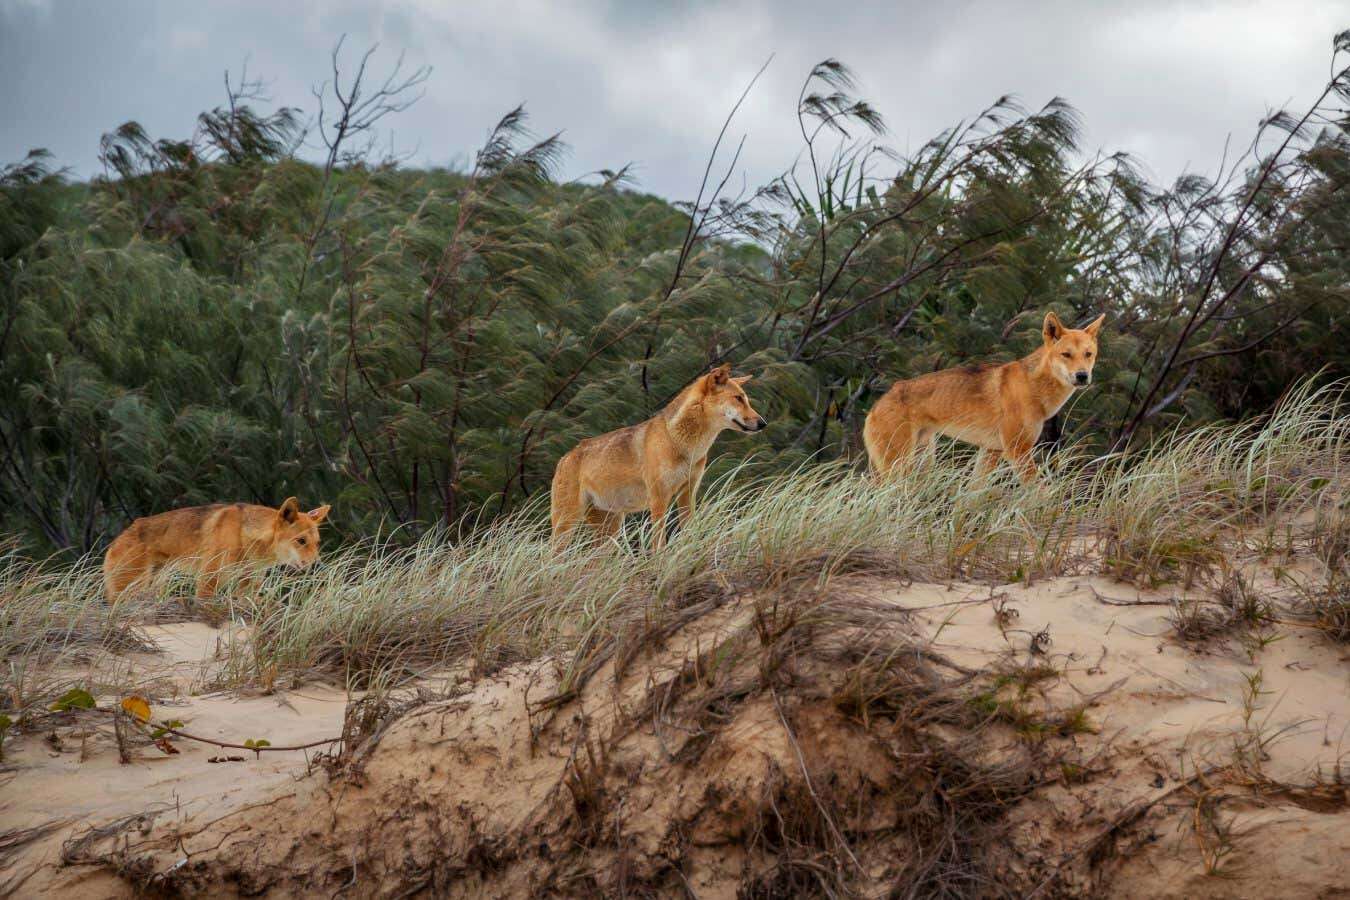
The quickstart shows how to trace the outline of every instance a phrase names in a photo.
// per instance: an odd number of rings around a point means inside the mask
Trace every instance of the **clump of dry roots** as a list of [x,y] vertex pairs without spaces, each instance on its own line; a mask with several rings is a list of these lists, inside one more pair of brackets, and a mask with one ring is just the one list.
[[345,888],[354,896],[672,895],[771,897],[814,895],[926,897],[1016,895],[1021,888],[997,867],[995,852],[1005,813],[1035,786],[1044,767],[1036,750],[971,701],[979,678],[917,639],[894,606],[781,584],[770,593],[720,592],[652,613],[643,625],[570,658],[508,668],[450,700],[353,708],[347,742],[327,769],[279,794],[272,803],[221,816],[157,823],[146,835],[107,844],[103,861],[148,893],[193,894],[204,890],[328,897]]

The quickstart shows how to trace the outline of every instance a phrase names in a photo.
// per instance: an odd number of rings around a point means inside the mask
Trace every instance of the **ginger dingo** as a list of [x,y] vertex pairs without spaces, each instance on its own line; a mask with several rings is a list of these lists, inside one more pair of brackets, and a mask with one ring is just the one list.
[[744,432],[759,432],[768,423],[753,410],[742,386],[753,376],[731,377],[729,365],[722,365],[688,385],[659,413],[648,421],[582,441],[559,460],[553,477],[551,495],[552,538],[555,549],[563,547],[583,517],[603,537],[613,536],[620,528],[624,514],[649,509],[653,520],[655,548],[665,545],[665,517],[672,498],[679,504],[682,523],[693,515],[695,498],[705,469],[710,446],[721,431],[732,427]]
[[918,450],[929,446],[937,433],[984,448],[979,471],[987,473],[1006,457],[1024,483],[1036,477],[1036,467],[1031,452],[1045,421],[1055,415],[1075,389],[1090,385],[1103,314],[1083,329],[1066,329],[1054,312],[1048,312],[1043,321],[1043,345],[1025,358],[1005,364],[983,364],[953,368],[897,382],[866,416],[863,434],[871,469],[882,478],[902,472]]
[[199,574],[198,597],[207,598],[215,593],[220,570],[230,565],[260,570],[281,564],[303,570],[319,557],[318,527],[331,509],[327,504],[307,513],[300,510],[296,498],[290,497],[277,509],[251,504],[218,504],[181,509],[137,519],[117,537],[106,551],[103,568],[108,603],[114,603],[131,585],[146,582],[167,565]]

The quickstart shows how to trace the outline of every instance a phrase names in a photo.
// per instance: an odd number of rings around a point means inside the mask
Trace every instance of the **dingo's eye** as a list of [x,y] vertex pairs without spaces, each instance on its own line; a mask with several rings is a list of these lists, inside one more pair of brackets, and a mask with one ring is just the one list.
[[302,546],[305,546],[307,543],[307,538],[303,537],[297,538],[297,543]]
[[1060,355],[1067,359],[1071,359],[1072,357],[1072,353],[1070,352],[1064,352]]
[[1090,359],[1093,355],[1091,351],[1087,351],[1086,353],[1085,351],[1085,357],[1086,359]]

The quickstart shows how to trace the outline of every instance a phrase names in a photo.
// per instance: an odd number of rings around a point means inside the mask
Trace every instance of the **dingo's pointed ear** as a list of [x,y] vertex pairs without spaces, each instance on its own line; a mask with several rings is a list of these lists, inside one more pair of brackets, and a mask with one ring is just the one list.
[[730,379],[730,365],[725,363],[711,370],[707,377],[709,385],[714,386],[719,386],[727,384]]
[[308,517],[313,520],[314,524],[318,525],[326,518],[331,508],[330,504],[325,504],[317,508],[308,512]]
[[1093,321],[1082,329],[1095,339],[1098,335],[1101,326],[1105,317],[1104,312]]
[[297,518],[299,511],[299,507],[297,498],[293,496],[286,499],[278,510],[278,514],[279,518],[288,523],[293,523]]
[[1046,343],[1052,343],[1058,340],[1063,334],[1065,329],[1059,317],[1052,310],[1046,314],[1043,324],[1043,335]]
[[750,381],[754,376],[749,374],[744,376],[734,377],[730,380],[736,385],[741,386]]

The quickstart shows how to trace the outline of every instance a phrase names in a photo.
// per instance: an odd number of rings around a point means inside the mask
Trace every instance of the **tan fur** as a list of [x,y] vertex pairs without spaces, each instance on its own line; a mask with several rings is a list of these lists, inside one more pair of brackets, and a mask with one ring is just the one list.
[[980,470],[986,473],[1007,458],[1024,482],[1034,479],[1037,470],[1031,452],[1045,421],[1056,414],[1076,388],[1088,386],[1097,355],[1098,334],[1104,314],[1083,329],[1067,329],[1052,311],[1043,320],[1043,345],[1025,358],[1002,365],[988,364],[953,368],[898,382],[869,412],[862,432],[872,471],[882,478],[903,472],[918,451],[928,448],[937,433],[984,448]]
[[720,431],[731,428],[754,433],[767,425],[753,409],[742,387],[752,376],[732,377],[726,364],[695,380],[658,414],[643,423],[584,440],[560,459],[556,467],[551,490],[552,535],[555,548],[562,548],[583,518],[603,538],[618,532],[625,514],[650,509],[657,548],[665,546],[665,515],[673,499],[679,505],[682,523],[693,515],[695,499],[706,465],[708,450]]
[[209,597],[214,593],[221,570],[231,565],[260,570],[281,564],[302,569],[312,564],[319,555],[318,527],[331,509],[327,504],[307,513],[301,511],[295,497],[288,498],[279,509],[241,503],[212,505],[180,509],[137,519],[117,537],[105,553],[103,568],[108,602],[115,603],[128,588],[146,582],[167,565],[199,574],[198,597]]

